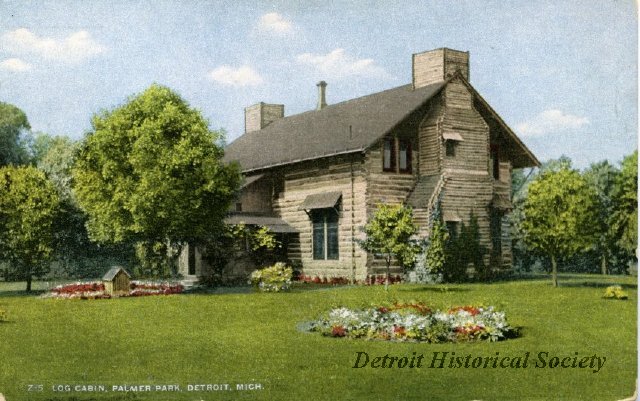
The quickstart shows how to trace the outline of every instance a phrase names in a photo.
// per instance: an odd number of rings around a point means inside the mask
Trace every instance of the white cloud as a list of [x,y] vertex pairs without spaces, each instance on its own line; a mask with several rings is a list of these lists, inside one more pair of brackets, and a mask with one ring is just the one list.
[[263,79],[255,70],[248,66],[243,66],[236,68],[226,65],[222,65],[209,72],[208,77],[214,81],[229,86],[256,86],[263,83]]
[[0,39],[0,44],[8,51],[20,54],[35,54],[43,57],[46,59],[72,63],[80,62],[105,51],[105,47],[101,45],[92,38],[89,32],[83,30],[73,33],[61,40],[47,37],[41,37],[24,28],[22,28],[5,33]]
[[257,25],[257,29],[262,32],[272,33],[281,34],[279,35],[289,34],[293,33],[294,28],[292,23],[281,15],[275,12],[271,12],[273,13],[268,13],[261,16],[259,20]]
[[25,72],[31,70],[32,66],[29,64],[18,58],[10,58],[0,62],[0,69],[1,69],[13,72]]
[[588,118],[569,114],[557,109],[550,109],[542,112],[532,119],[528,121],[521,123],[516,126],[516,130],[521,134],[527,136],[532,136],[564,132],[581,128],[590,123]]
[[376,65],[373,59],[357,59],[350,55],[348,55],[344,49],[338,48],[324,55],[320,54],[304,53],[297,56],[296,61],[300,64],[312,67],[325,78],[330,79],[330,78],[339,79],[354,76],[374,77],[372,76],[384,77],[388,75],[383,68]]

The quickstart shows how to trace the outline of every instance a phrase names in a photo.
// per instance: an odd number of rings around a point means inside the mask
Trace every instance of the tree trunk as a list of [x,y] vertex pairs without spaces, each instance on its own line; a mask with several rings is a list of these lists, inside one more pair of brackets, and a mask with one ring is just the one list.
[[32,278],[31,274],[28,274],[27,279],[26,293],[27,292],[31,292],[32,288]]
[[601,261],[601,271],[602,275],[607,275],[607,263],[606,254],[605,252],[602,256]]
[[388,289],[390,281],[390,268],[391,260],[389,257],[386,262],[387,262],[386,267],[386,274],[385,287],[385,291],[388,291]]
[[557,267],[557,263],[555,255],[551,255],[552,267],[552,277],[553,287],[558,287]]

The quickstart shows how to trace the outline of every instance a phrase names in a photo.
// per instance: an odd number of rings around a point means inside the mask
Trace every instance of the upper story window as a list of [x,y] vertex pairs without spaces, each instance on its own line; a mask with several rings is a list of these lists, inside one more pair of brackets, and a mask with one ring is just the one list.
[[411,144],[409,140],[403,139],[398,139],[399,159],[399,172],[404,173],[411,173]]
[[407,139],[403,139],[388,137],[383,140],[383,171],[387,172],[406,173],[412,173],[412,166],[411,162],[412,158],[411,149],[411,142]]
[[493,177],[496,181],[500,179],[500,164],[499,149],[498,145],[492,144],[490,147],[490,166]]
[[456,157],[457,149],[459,143],[464,141],[463,137],[459,132],[453,131],[446,131],[442,134],[445,144],[445,153],[446,157],[450,157],[451,158]]
[[395,144],[394,138],[385,138],[383,142],[383,171],[395,171]]
[[456,155],[456,151],[457,141],[451,140],[446,140],[445,142],[446,152],[446,156],[449,157],[455,157]]

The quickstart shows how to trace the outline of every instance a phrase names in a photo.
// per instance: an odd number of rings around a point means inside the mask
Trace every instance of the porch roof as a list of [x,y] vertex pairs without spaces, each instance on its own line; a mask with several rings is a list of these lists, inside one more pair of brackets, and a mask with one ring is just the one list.
[[274,233],[297,233],[297,230],[279,217],[271,216],[258,215],[247,213],[234,213],[225,218],[224,223],[234,225],[240,224],[266,227]]

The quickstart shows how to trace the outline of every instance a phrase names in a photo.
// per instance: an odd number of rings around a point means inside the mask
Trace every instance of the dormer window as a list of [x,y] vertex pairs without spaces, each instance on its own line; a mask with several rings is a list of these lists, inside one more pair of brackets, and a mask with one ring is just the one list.
[[402,173],[411,173],[412,169],[411,158],[412,160],[411,147],[411,140],[388,137],[383,140],[383,171],[387,172]]

